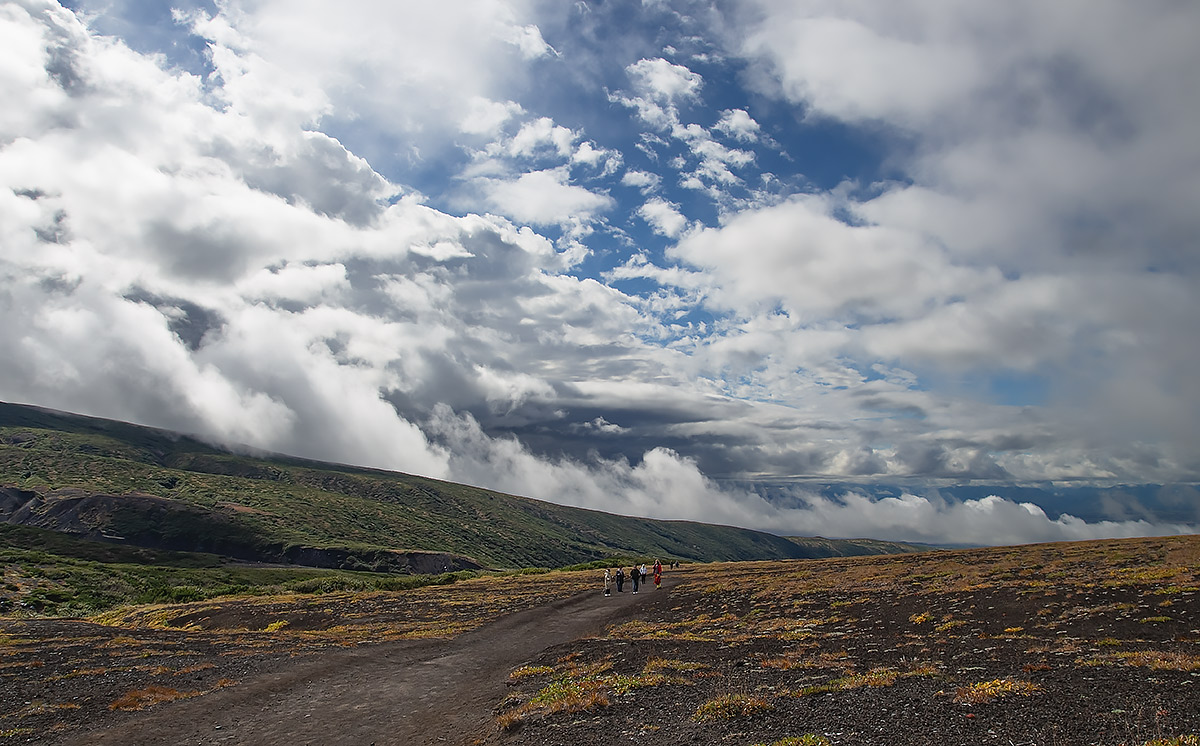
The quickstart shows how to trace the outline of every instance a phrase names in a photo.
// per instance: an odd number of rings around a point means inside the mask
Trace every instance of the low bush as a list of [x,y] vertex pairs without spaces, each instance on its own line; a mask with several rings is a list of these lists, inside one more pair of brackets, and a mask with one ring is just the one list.
[[762,698],[743,694],[731,693],[712,699],[699,706],[692,716],[692,720],[696,722],[709,722],[744,717],[748,717],[774,709],[774,704]]

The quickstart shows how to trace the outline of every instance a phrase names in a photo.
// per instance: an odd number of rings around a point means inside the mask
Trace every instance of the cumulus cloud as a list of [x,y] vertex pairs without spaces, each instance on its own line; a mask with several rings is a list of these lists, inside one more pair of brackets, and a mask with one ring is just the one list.
[[627,70],[636,90],[654,100],[671,103],[696,97],[703,83],[702,77],[682,65],[675,64],[661,58],[655,59],[643,59],[629,66]]
[[617,151],[605,148],[598,147],[590,141],[586,141],[579,144],[571,157],[572,164],[580,164],[601,170],[600,176],[608,176],[621,168],[623,161],[621,154]]
[[[340,147],[312,150],[311,142],[333,142],[300,129],[266,128],[277,164],[290,164],[370,209],[319,205],[313,193],[297,194],[292,179],[267,179],[259,171],[264,143],[245,129],[246,118],[261,116],[278,125],[275,111],[209,108],[195,78],[169,73],[115,41],[93,37],[70,14],[46,4],[38,15],[18,13],[4,28],[28,41],[25,59],[6,54],[4,68],[24,77],[22,85],[51,95],[21,94],[30,103],[24,120],[6,122],[1,212],[8,237],[0,263],[5,281],[5,343],[18,353],[5,363],[4,397],[22,401],[55,399],[65,409],[146,422],[277,450],[445,476],[445,454],[382,398],[385,391],[412,388],[405,376],[420,370],[420,351],[439,347],[437,328],[420,324],[445,296],[433,280],[440,263],[486,257],[487,272],[502,278],[505,257],[525,257],[527,267],[554,255],[545,243],[502,223],[477,218],[457,219],[402,201],[387,207],[378,198],[396,192],[380,177],[345,179],[338,174],[362,172],[363,163]],[[386,259],[408,279],[402,303],[382,307],[374,291],[394,292],[399,286],[388,272],[366,272],[362,262]],[[81,81],[73,96],[52,95],[63,83],[46,72],[54,53],[72,59],[71,79]],[[414,350],[414,360],[397,360],[396,350]],[[49,135],[38,121],[60,122]],[[55,168],[69,154],[72,167]]]
[[541,148],[549,148],[565,159],[572,153],[574,143],[578,136],[568,128],[557,125],[549,117],[543,117],[531,122],[526,123],[512,139],[508,148],[510,154],[516,156],[534,156]]
[[[760,67],[760,91],[802,105],[810,122],[834,120],[852,126],[892,128],[912,145],[893,162],[907,180],[841,190],[737,215],[722,227],[690,236],[674,256],[723,278],[707,296],[748,312],[760,287],[803,318],[835,319],[855,325],[845,337],[847,354],[964,375],[1014,371],[1044,377],[1065,439],[1091,428],[1090,443],[1161,440],[1155,433],[1188,433],[1174,443],[1195,442],[1196,392],[1190,383],[1162,378],[1153,359],[1192,367],[1200,362],[1177,343],[1188,336],[1181,315],[1200,311],[1182,292],[1196,281],[1195,252],[1185,249],[1200,232],[1194,212],[1181,209],[1180,196],[1198,193],[1200,178],[1164,162],[1195,151],[1180,124],[1198,120],[1194,80],[1179,73],[1199,61],[1192,45],[1177,43],[1175,28],[1195,22],[1195,9],[1176,6],[1088,8],[1086,29],[1072,10],[1021,4],[950,11],[908,2],[879,9],[862,5],[836,15],[812,6],[763,1],[743,15],[732,43]],[[1138,52],[1119,65],[1108,51],[1114,44]],[[1143,402],[1137,414],[1117,403],[1126,394]],[[1168,445],[1176,466],[1192,461],[1184,451]],[[1167,401],[1185,402],[1182,416],[1167,412]],[[775,271],[788,275],[790,293]]]
[[823,197],[803,196],[778,205],[737,215],[724,226],[702,230],[687,237],[671,250],[673,255],[689,264],[705,268],[719,281],[711,296],[745,312],[781,303],[803,317],[852,320],[905,318],[924,313],[930,303],[944,304],[963,294],[996,283],[1000,278],[987,270],[956,266],[943,250],[920,235],[877,225],[850,225],[834,216],[838,203]]
[[612,208],[612,198],[571,183],[569,170],[563,167],[525,173],[512,180],[487,179],[483,181],[487,200],[495,211],[520,221],[541,225],[588,223],[598,214]]
[[636,110],[643,121],[655,129],[668,130],[679,123],[678,104],[688,102],[696,98],[703,84],[703,78],[686,67],[672,63],[664,59],[642,59],[626,67],[626,72],[634,90],[633,94],[611,94],[610,99]]
[[520,49],[523,56],[527,59],[535,59],[556,54],[555,50],[545,41],[539,28],[531,24],[518,27],[514,26],[508,27],[504,35],[505,39]]
[[530,82],[530,69],[555,55],[532,16],[531,3],[473,0],[442,8],[368,0],[349,12],[332,13],[319,1],[233,0],[219,5],[214,14],[196,10],[183,15],[194,31],[209,42],[211,59],[221,84],[214,93],[229,99],[231,104],[260,112],[254,128],[260,133],[268,120],[288,116],[297,124],[320,122],[325,132],[332,128],[345,133],[351,147],[371,156],[378,168],[409,168],[433,158],[451,157],[457,145],[446,133],[490,137]]
[[[763,22],[754,25],[742,43],[751,56],[765,55],[773,66],[786,95],[809,102],[821,113],[844,119],[873,119],[909,123],[913,111],[945,111],[975,87],[987,72],[972,46],[953,32],[955,25],[966,20],[963,13],[937,14],[932,8],[913,16],[914,5],[872,13],[862,6],[848,17],[818,12],[769,0],[757,4],[763,11]],[[929,24],[918,24],[918,16]]]
[[[659,160],[659,148],[668,149],[674,143],[682,144],[687,151],[667,161],[670,166],[680,172],[679,186],[707,194],[723,213],[751,203],[762,203],[760,195],[735,196],[731,189],[744,190],[744,179],[735,172],[755,162],[754,152],[722,144],[714,136],[714,131],[742,142],[757,143],[759,125],[743,110],[726,110],[711,131],[693,122],[688,124],[681,116],[679,105],[697,100],[703,85],[702,77],[682,66],[660,59],[643,59],[625,69],[634,92],[609,94],[609,100],[635,110],[643,123],[665,135],[669,140],[649,132],[644,132],[637,147],[653,160]],[[624,184],[640,186],[646,193],[653,188],[639,172],[632,172]]]
[[654,198],[649,200],[639,209],[638,214],[651,225],[655,231],[669,237],[679,236],[687,226],[687,218],[679,211],[678,206],[660,198]]
[[721,111],[721,120],[713,128],[729,137],[744,142],[755,142],[760,138],[761,126],[745,110],[739,109]]
[[501,129],[508,121],[525,113],[524,108],[519,104],[513,101],[501,102],[493,101],[481,96],[477,96],[470,99],[468,112],[462,119],[459,127],[461,131],[471,134],[486,135],[495,138],[501,133]]
[[657,188],[661,181],[661,177],[656,174],[639,170],[630,170],[623,175],[621,183],[626,186],[634,187],[640,189],[644,194],[652,191]]

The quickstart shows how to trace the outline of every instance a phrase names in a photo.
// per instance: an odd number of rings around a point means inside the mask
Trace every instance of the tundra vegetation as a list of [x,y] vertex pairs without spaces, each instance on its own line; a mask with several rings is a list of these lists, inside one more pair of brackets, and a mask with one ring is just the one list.
[[[947,551],[895,556],[691,565],[669,571],[669,587],[648,593],[633,618],[592,637],[557,646],[510,672],[508,697],[496,703],[493,742],[511,745],[656,743],[823,744],[1095,743],[1107,746],[1193,743],[1200,728],[1200,628],[1200,536],[1176,537]],[[49,744],[97,724],[232,687],[281,660],[320,655],[340,647],[427,637],[453,637],[506,614],[581,593],[600,595],[598,571],[589,569],[528,575],[474,573],[447,583],[401,589],[335,588],[322,593],[262,587],[256,595],[229,595],[179,603],[130,604],[76,619],[53,618],[27,607],[0,621],[0,737],[17,744],[36,734]]]
[[[629,743],[842,744],[1096,744],[1130,746],[1197,743],[1200,718],[1200,536],[1176,537],[947,551],[906,556],[692,566],[676,573],[682,580],[644,614],[601,635],[546,653],[570,664],[534,661],[510,682],[513,691],[499,706],[497,725],[508,745]],[[587,688],[590,697],[556,709],[528,705],[556,682]],[[641,690],[617,685],[628,677],[646,677],[651,661],[674,660],[673,674]]]

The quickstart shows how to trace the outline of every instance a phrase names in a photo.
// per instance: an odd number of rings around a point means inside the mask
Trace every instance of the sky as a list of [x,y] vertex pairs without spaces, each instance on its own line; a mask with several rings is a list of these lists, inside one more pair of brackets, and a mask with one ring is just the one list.
[[[1200,5],[1163,0],[972,3],[769,0],[457,0],[453,2],[269,0],[0,0],[0,399],[173,429],[227,444],[413,473],[619,514],[725,523],[781,533],[990,544],[1200,531],[1200,497],[1184,491],[1183,521],[1098,505],[1084,517],[1003,491],[961,499],[937,490],[953,484],[1196,484],[1200,472]],[[906,484],[893,495],[855,489],[854,484]]]

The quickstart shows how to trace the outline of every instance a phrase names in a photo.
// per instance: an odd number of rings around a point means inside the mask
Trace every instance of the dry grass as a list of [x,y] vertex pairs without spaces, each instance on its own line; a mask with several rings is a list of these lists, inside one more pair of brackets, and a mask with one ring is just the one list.
[[1200,671],[1200,655],[1174,651],[1136,651],[1134,652],[1120,652],[1077,659],[1077,664],[1084,666],[1109,665],[1124,665],[1146,667],[1155,670],[1190,672]]
[[663,673],[668,671],[689,672],[701,671],[709,668],[708,664],[696,662],[691,662],[674,659],[666,659],[654,657],[647,661],[643,672],[646,674],[652,674]]
[[707,664],[655,657],[648,660],[641,672],[636,675],[614,673],[612,660],[608,657],[592,662],[584,662],[578,652],[559,657],[553,666],[523,666],[509,673],[509,682],[514,683],[540,678],[547,681],[537,692],[527,698],[518,691],[507,700],[515,704],[496,718],[497,727],[503,731],[511,730],[529,721],[542,719],[556,714],[587,711],[612,705],[612,697],[624,695],[643,688],[667,685],[691,685],[691,681],[678,675],[683,672],[697,672],[707,668]]
[[608,707],[610,703],[604,682],[597,680],[584,680],[562,679],[553,682],[540,690],[528,701],[513,709],[501,714],[496,720],[497,727],[501,730],[511,730],[534,718],[543,718],[559,713],[570,713],[588,711],[603,707]]
[[873,668],[865,673],[848,673],[824,683],[810,685],[791,693],[797,697],[809,696],[834,692],[842,692],[866,687],[871,688],[891,687],[899,680],[909,678],[935,676],[942,673],[937,666],[930,664],[915,665],[910,671],[902,672],[894,668],[883,666]]
[[737,693],[729,693],[710,700],[700,705],[692,715],[692,721],[701,723],[749,717],[770,711],[775,708],[771,702],[761,697]]
[[153,685],[127,692],[109,705],[108,710],[113,711],[139,711],[157,704],[200,696],[235,684],[238,682],[222,678],[211,689],[194,691],[181,691],[169,687]]
[[156,704],[199,696],[203,693],[199,691],[183,692],[173,688],[162,686],[155,685],[127,692],[109,705],[109,710],[120,711],[139,711]]
[[509,673],[509,682],[516,682],[526,678],[537,676],[545,676],[554,672],[554,668],[550,666],[523,666]]
[[1029,696],[1041,690],[1039,685],[1027,681],[1004,679],[996,679],[991,681],[979,682],[958,688],[954,698],[954,702],[966,704],[986,704],[1011,695]]

